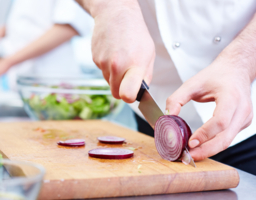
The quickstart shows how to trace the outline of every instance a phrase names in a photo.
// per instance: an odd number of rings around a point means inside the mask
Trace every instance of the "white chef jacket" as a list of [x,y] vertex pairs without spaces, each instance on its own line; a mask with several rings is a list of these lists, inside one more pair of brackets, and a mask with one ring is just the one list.
[[[73,0],[15,0],[7,21],[6,28],[7,31],[6,36],[1,42],[1,51],[5,57],[13,54],[44,34],[49,29],[55,24],[70,24],[79,34],[83,36],[90,32],[92,27],[92,18]],[[79,67],[76,63],[74,57],[71,42],[67,42],[47,53],[34,59],[29,60],[11,68],[7,73],[10,88],[15,89],[16,83],[15,85],[17,74],[28,72],[35,74],[62,74],[79,73],[80,71]]]
[[[156,45],[156,59],[154,67],[153,78],[150,86],[150,90],[158,103],[161,109],[164,110],[166,105],[166,99],[184,82],[212,63],[219,53],[227,46],[252,18],[256,10],[256,0],[192,0],[139,0],[142,12],[150,33]],[[186,120],[194,131],[203,123],[207,121],[212,117],[215,106],[215,102],[205,103],[200,103],[194,102],[183,107],[180,116]],[[239,133],[232,142],[231,146],[236,144],[248,138],[256,133],[256,117],[254,117],[251,125]],[[254,116],[256,113],[256,85],[253,81],[252,88],[252,99]],[[138,101],[131,105],[137,114],[142,115],[138,109]]]

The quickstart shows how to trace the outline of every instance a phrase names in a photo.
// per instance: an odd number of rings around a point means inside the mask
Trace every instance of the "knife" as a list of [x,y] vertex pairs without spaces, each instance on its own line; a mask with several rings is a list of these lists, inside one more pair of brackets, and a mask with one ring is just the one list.
[[[145,81],[143,80],[139,91],[137,96],[136,100],[140,102],[138,107],[141,112],[147,121],[153,129],[154,129],[156,122],[160,116],[164,115],[164,114],[152,96],[149,91],[149,88]],[[189,157],[190,161],[190,163],[188,163],[194,167],[196,167],[196,166],[193,159],[186,148],[185,151],[186,151],[186,155]]]

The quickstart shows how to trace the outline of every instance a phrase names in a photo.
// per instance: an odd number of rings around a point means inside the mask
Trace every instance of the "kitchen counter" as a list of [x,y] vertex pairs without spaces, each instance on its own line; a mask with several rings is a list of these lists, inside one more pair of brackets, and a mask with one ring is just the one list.
[[[153,200],[172,199],[179,200],[183,199],[202,200],[217,200],[221,199],[230,200],[252,200],[256,199],[256,176],[250,174],[240,170],[238,170],[240,178],[240,182],[237,188],[232,189],[228,190],[216,191],[204,192],[184,193],[180,194],[158,195],[148,196],[128,197],[110,198],[106,198],[109,200],[113,199],[128,200],[136,199],[141,200]],[[4,106],[0,106],[0,121],[8,121],[27,120],[29,119],[25,112],[22,108]],[[146,187],[145,185],[140,187]]]

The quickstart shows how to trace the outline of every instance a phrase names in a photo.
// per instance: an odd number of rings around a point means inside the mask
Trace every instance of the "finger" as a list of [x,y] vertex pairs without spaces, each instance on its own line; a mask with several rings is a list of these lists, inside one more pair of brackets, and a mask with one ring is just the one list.
[[217,100],[216,103],[216,107],[214,112],[213,117],[200,127],[191,137],[189,141],[189,146],[190,148],[194,148],[207,141],[213,138],[214,136],[223,131],[230,125],[232,119],[237,108],[237,103],[234,99],[233,101],[233,96],[225,96],[222,98]]
[[240,130],[243,125],[243,123],[241,126],[241,122],[244,122],[247,117],[248,117],[248,113],[244,106],[240,104],[236,111],[228,128],[222,132],[218,134],[213,138],[202,144],[200,146],[190,150],[191,154],[192,157],[196,160],[201,160],[214,155],[226,149],[230,145],[232,141]]
[[119,90],[121,82],[125,72],[123,68],[121,67],[121,63],[120,65],[116,63],[112,63],[112,66],[110,68],[110,73],[109,82],[112,94],[115,98],[120,99]]
[[224,139],[224,136],[229,134],[230,132],[229,133],[226,129],[225,131],[220,134],[219,134],[210,140],[204,143],[200,146],[193,149],[189,149],[191,150],[189,151],[192,157],[195,161],[203,160],[204,159],[212,156],[222,151],[228,147],[231,143],[233,138],[232,139],[228,139],[226,136]]
[[192,99],[194,91],[192,89],[188,84],[184,84],[169,97],[168,98],[166,102],[166,109],[170,115],[177,115],[180,113],[181,107],[187,103]]
[[136,99],[138,92],[141,86],[142,81],[144,77],[144,73],[141,68],[135,67],[131,67],[125,74],[120,86],[119,94],[121,98],[122,99],[126,102],[129,103],[133,103]]

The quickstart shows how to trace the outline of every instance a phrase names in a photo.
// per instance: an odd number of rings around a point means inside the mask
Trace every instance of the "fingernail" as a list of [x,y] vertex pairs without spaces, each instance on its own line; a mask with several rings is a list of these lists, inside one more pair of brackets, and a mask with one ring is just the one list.
[[165,111],[165,115],[169,115],[169,110],[167,108]]
[[199,145],[199,141],[195,139],[193,141],[192,139],[189,143],[190,148],[194,148]]

